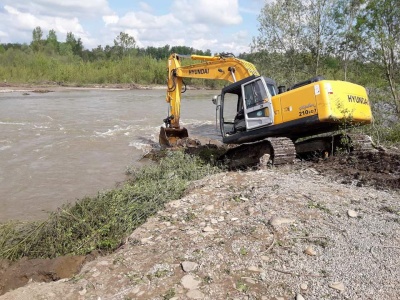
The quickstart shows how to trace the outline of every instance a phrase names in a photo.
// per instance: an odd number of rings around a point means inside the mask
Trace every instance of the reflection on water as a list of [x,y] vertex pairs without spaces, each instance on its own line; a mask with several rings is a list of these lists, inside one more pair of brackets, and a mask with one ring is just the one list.
[[[43,218],[47,211],[52,211],[63,204],[88,195],[94,195],[99,191],[112,188],[119,182],[125,179],[124,171],[128,165],[141,165],[138,161],[147,150],[158,141],[159,128],[167,113],[164,90],[109,91],[105,90],[68,90],[42,94],[32,94],[24,96],[22,92],[0,93],[0,222],[12,219],[29,220]],[[210,100],[216,91],[187,91],[183,97],[181,113],[181,123],[188,128],[190,136],[204,136],[208,138],[219,139],[215,126],[215,107]]]

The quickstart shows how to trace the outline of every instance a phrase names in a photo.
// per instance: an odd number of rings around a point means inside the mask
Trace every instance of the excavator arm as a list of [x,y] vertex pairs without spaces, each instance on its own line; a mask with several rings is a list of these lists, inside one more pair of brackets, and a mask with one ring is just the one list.
[[[161,127],[159,143],[163,146],[171,146],[175,144],[177,140],[188,136],[186,129],[180,127],[180,116],[181,94],[186,88],[183,81],[184,78],[198,78],[205,79],[224,80],[232,83],[253,75],[260,76],[254,65],[246,61],[236,58],[232,55],[207,56],[195,55],[180,55],[175,53],[170,55],[168,62],[168,82],[166,100],[169,104],[168,118],[164,119],[165,127]],[[181,58],[189,59],[195,61],[201,61],[185,66],[181,65]]]

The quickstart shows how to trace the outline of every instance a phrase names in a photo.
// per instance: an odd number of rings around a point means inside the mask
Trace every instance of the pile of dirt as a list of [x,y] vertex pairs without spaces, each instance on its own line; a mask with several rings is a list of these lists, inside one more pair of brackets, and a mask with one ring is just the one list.
[[336,180],[345,184],[352,184],[358,186],[373,186],[378,189],[389,189],[400,190],[400,154],[398,153],[386,151],[366,152],[356,154],[334,156],[312,163],[312,166],[321,173],[336,178]]
[[[372,152],[341,156],[315,161],[299,161],[294,165],[247,171],[233,171],[218,174],[193,183],[184,198],[171,203],[132,234],[121,249],[110,255],[86,263],[76,276],[84,258],[75,258],[75,269],[68,260],[64,264],[48,260],[45,268],[38,267],[37,260],[26,260],[12,264],[3,261],[0,268],[0,288],[4,291],[29,283],[24,287],[5,293],[0,299],[225,299],[322,299],[398,299],[400,279],[398,260],[400,245],[400,207],[398,202],[400,186],[400,154],[388,152]],[[49,283],[38,283],[61,279],[65,277],[74,277]]]

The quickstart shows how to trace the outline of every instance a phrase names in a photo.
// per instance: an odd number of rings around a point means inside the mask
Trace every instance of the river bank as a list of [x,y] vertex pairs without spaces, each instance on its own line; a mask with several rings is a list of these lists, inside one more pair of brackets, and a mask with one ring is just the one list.
[[398,288],[400,275],[399,271],[400,227],[399,187],[400,181],[400,158],[395,154],[376,153],[371,155],[338,157],[316,162],[298,162],[294,165],[250,171],[224,172],[192,182],[182,199],[171,202],[131,234],[117,251],[107,256],[101,256],[83,265],[79,273],[70,278],[49,283],[31,282],[26,286],[4,294],[0,299],[188,299],[379,299],[397,299],[400,295]]
[[140,89],[145,90],[149,89],[156,90],[166,89],[166,86],[162,85],[153,85],[127,84],[126,83],[120,84],[94,84],[78,85],[71,83],[58,83],[54,82],[32,83],[14,83],[0,82],[0,92],[15,92],[19,91],[28,92],[46,92],[68,90],[91,89],[119,90],[127,90]]

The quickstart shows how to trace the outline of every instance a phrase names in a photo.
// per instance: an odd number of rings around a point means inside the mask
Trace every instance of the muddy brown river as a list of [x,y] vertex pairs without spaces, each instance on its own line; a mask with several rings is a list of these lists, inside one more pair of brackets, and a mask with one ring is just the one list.
[[[127,166],[139,166],[144,163],[139,160],[152,144],[158,141],[159,128],[167,113],[164,90],[76,90],[70,89],[43,94],[30,92],[25,96],[22,91],[0,91],[0,223],[11,219],[24,220],[43,219],[49,211],[54,211],[63,204],[113,188],[119,182],[124,180]],[[215,107],[210,100],[218,91],[187,91],[182,102],[182,122],[192,136],[200,135],[212,138],[219,138],[215,126]]]

